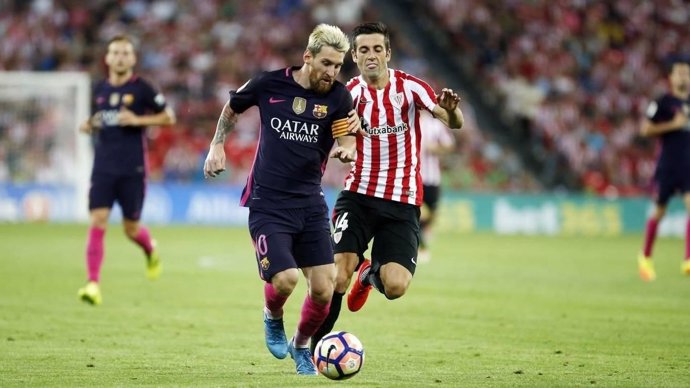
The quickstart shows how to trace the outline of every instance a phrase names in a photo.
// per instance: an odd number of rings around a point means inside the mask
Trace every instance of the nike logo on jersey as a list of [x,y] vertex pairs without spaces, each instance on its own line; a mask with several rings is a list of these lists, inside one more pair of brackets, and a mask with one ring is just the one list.
[[282,99],[279,99],[272,97],[269,98],[269,103],[272,104],[283,102],[286,100]]
[[417,258],[413,257],[411,258],[411,262],[415,265],[417,265],[416,259]]

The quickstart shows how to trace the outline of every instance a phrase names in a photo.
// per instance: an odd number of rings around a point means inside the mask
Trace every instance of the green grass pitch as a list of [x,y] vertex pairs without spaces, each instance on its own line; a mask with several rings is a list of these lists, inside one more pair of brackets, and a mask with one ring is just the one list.
[[[16,225],[0,224],[0,387],[25,386],[144,386],[291,387],[341,385],[364,387],[515,387],[606,386],[635,387],[690,386],[690,280],[679,273],[684,246],[681,239],[659,239],[656,250],[658,281],[646,285],[638,279],[635,260],[642,236],[608,238],[498,236],[490,234],[439,234],[436,239],[431,263],[420,265],[406,297],[392,302],[373,291],[367,304],[358,314],[343,310],[337,329],[352,331],[363,341],[367,357],[362,372],[347,382],[331,382],[323,377],[296,377],[292,360],[275,360],[263,346],[262,289],[247,232],[243,229],[199,227],[151,227],[159,242],[164,262],[162,278],[152,283],[145,278],[143,254],[123,236],[120,225],[112,225],[106,236],[106,255],[102,276],[103,306],[90,307],[77,300],[76,292],[86,279],[83,258],[86,225]],[[303,278],[286,308],[286,331],[291,337],[306,289]]]

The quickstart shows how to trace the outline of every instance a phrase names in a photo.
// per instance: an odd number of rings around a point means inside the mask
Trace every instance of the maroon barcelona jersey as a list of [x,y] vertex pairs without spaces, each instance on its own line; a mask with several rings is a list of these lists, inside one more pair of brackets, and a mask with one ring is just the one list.
[[99,82],[93,90],[92,105],[92,112],[97,115],[100,121],[100,129],[94,131],[95,152],[94,159],[93,173],[132,174],[146,174],[146,150],[145,127],[137,126],[119,126],[117,116],[119,111],[123,107],[138,115],[142,115],[162,112],[166,106],[165,98],[152,87],[148,82],[137,76],[133,76],[125,83],[119,86],[113,86],[106,80]]
[[353,105],[350,94],[342,83],[336,81],[329,92],[322,94],[304,88],[295,81],[292,74],[299,67],[294,67],[260,74],[235,91],[231,91],[229,104],[234,112],[241,113],[252,106],[259,106],[261,126],[255,158],[242,195],[241,204],[248,207],[283,209],[301,208],[325,202],[321,188],[321,179],[335,138],[346,133],[348,113]]

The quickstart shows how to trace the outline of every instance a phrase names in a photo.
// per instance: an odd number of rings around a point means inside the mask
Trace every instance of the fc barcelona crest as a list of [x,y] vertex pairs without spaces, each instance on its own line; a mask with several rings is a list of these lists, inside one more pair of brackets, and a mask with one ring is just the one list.
[[317,118],[321,119],[325,117],[326,117],[328,108],[327,105],[323,105],[315,104],[314,106],[313,115]]
[[115,106],[119,105],[120,101],[120,94],[118,93],[111,93],[109,98],[109,102],[110,106]]
[[131,94],[124,94],[122,98],[122,103],[125,105],[131,105],[134,101],[134,96]]
[[260,265],[263,271],[269,270],[268,269],[270,265],[270,262],[268,258],[269,257],[265,257],[260,260]]
[[301,114],[306,110],[306,106],[307,104],[306,99],[305,99],[301,97],[295,97],[293,101],[292,106],[293,111],[297,114]]

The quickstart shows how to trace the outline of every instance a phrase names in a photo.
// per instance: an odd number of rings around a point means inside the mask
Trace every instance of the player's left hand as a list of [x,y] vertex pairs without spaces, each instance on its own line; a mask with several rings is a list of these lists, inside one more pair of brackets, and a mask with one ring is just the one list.
[[335,158],[339,159],[343,163],[347,163],[352,162],[356,160],[356,148],[352,147],[336,146],[329,155],[330,158]]
[[118,121],[119,125],[124,126],[136,126],[140,125],[139,121],[139,117],[133,112],[122,106],[118,114]]
[[205,178],[216,177],[225,170],[225,166],[226,158],[224,147],[222,143],[218,144],[215,144],[210,147],[208,154],[205,161],[203,170]]
[[438,105],[447,111],[453,111],[457,108],[460,101],[460,97],[451,89],[445,88],[441,90],[441,94],[437,95]]
[[354,109],[348,112],[348,116],[347,120],[348,126],[348,134],[355,134],[359,133],[363,136],[369,136],[367,132],[362,128],[361,124],[361,120],[356,111]]

